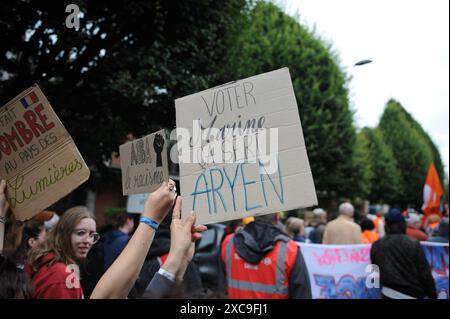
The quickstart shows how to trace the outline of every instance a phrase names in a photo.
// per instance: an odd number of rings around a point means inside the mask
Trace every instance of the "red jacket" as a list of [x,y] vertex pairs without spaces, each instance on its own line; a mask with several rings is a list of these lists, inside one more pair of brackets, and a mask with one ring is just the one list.
[[32,272],[28,267],[27,271],[30,275],[32,282],[33,289],[32,299],[83,299],[83,292],[80,283],[79,270],[78,265],[67,265],[61,262],[59,262],[49,265],[50,262],[54,259],[55,255],[54,253],[49,253],[41,258],[38,272]]

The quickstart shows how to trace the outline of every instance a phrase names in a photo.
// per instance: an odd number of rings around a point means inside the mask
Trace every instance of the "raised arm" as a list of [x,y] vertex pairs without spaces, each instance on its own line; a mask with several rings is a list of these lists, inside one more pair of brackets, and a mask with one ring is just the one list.
[[[140,223],[131,239],[120,255],[101,278],[94,289],[91,295],[92,299],[111,298],[126,298],[134,284],[138,276],[154,237],[155,230],[146,224]],[[159,223],[163,220],[174,201],[176,193],[171,190],[175,184],[172,180],[169,184],[165,183],[157,190],[151,194],[147,200],[142,216],[149,218]]]
[[6,190],[6,181],[2,179],[0,182],[0,253],[3,251],[4,239],[5,220],[7,209],[8,211],[8,203],[6,200],[5,192]]

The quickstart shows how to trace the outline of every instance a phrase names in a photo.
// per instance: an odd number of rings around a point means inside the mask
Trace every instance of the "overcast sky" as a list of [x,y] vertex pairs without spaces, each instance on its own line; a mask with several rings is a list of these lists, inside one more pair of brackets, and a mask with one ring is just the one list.
[[[275,2],[281,5],[287,13],[293,15],[298,11],[301,23],[315,29],[320,36],[331,43],[341,59],[343,66],[349,66],[348,71],[353,78],[350,84],[351,105],[356,112],[355,121],[359,128],[364,126],[375,127],[378,123],[386,103],[391,97],[399,101],[425,129],[439,148],[447,174],[449,165],[449,0],[444,0],[280,0]],[[362,59],[374,60],[371,64],[357,67],[350,66]]]

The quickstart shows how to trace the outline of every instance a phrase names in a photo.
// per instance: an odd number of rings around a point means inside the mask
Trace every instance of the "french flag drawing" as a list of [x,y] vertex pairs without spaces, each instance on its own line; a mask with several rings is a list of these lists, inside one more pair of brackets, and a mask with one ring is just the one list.
[[29,107],[31,105],[37,102],[38,102],[38,98],[35,92],[33,91],[20,100],[21,103],[25,109]]

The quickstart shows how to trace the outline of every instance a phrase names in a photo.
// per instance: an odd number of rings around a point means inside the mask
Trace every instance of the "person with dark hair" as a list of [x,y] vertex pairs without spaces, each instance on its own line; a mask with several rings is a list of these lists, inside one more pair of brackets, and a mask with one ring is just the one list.
[[436,299],[437,297],[434,280],[426,257],[419,241],[411,238],[406,235],[406,222],[402,213],[399,209],[393,208],[385,215],[385,223],[386,236],[373,243],[371,249],[371,262],[379,267],[381,288],[381,297],[387,299],[416,299],[429,298]]
[[120,254],[123,250],[127,244],[129,240],[129,235],[133,230],[134,226],[134,222],[133,217],[125,212],[123,212],[114,217],[113,229],[106,234],[103,242],[104,264],[104,270],[106,271],[115,260]]
[[307,267],[300,249],[298,245],[276,226],[277,221],[276,214],[270,214],[256,217],[254,222],[250,223],[242,230],[234,234],[230,234],[223,240],[221,256],[225,275],[225,286],[229,298],[236,299],[289,299],[312,299],[311,289]]
[[361,234],[362,242],[365,244],[370,244],[374,242],[379,239],[379,236],[375,229],[375,226],[373,221],[367,218],[366,218],[362,220],[360,224],[362,233]]
[[16,266],[16,263],[7,257],[0,255],[0,299],[22,299],[31,297],[31,288],[28,277],[24,271]]
[[5,244],[3,254],[8,257],[10,261],[14,262],[19,268],[23,269],[27,261],[30,250],[45,241],[47,234],[44,222],[34,218],[24,222],[16,220],[12,216],[12,221],[5,238]]

